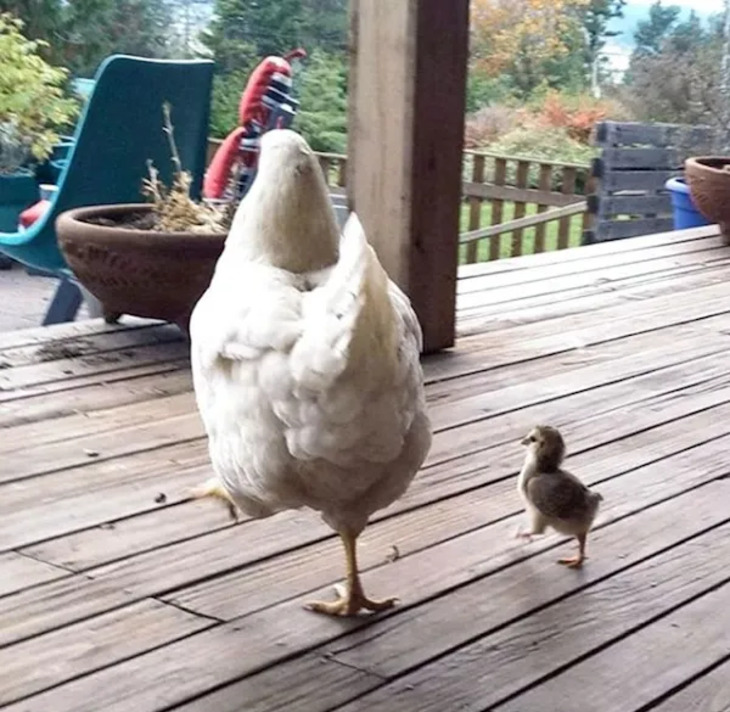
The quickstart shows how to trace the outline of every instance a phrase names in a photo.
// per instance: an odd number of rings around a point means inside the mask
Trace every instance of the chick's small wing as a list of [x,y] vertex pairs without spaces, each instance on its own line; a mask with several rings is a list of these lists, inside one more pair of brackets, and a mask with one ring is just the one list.
[[587,505],[586,498],[588,490],[579,480],[563,470],[555,473],[545,473],[533,478],[527,483],[527,496],[533,504],[543,515],[558,519],[569,519],[580,516],[585,513]]

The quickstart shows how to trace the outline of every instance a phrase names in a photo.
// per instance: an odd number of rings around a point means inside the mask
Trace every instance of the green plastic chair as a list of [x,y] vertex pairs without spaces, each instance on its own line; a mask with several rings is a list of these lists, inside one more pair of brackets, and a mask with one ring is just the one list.
[[[94,88],[78,123],[66,164],[58,180],[58,189],[46,213],[26,231],[10,233],[0,231],[0,251],[34,270],[52,274],[67,281],[73,278],[58,247],[55,231],[55,220],[61,212],[81,206],[115,203],[140,202],[142,181],[147,175],[147,161],[151,158],[166,183],[171,179],[172,169],[168,139],[163,130],[163,103],[169,101],[175,138],[183,166],[193,177],[192,197],[199,197],[205,168],[211,92],[214,63],[209,60],[155,60],[115,54],[104,61],[97,72]],[[67,315],[49,313],[55,309],[53,304],[43,323],[68,320]]]

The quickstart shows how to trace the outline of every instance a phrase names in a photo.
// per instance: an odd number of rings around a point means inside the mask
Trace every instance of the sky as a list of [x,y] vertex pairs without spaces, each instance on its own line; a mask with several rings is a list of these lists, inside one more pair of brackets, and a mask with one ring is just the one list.
[[[611,39],[607,44],[605,51],[614,69],[619,73],[626,70],[633,45],[633,35],[637,23],[648,16],[649,7],[653,4],[654,0],[629,0],[624,10],[624,18],[614,21],[612,29],[621,31],[621,35]],[[723,11],[723,0],[662,0],[664,5],[676,5],[685,8],[684,17],[694,8],[702,18]]]

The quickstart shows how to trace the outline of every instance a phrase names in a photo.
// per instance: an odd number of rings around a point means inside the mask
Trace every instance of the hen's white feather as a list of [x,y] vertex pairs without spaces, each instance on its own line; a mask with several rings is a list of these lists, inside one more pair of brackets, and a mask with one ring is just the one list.
[[[191,321],[193,375],[198,405],[209,437],[210,453],[215,472],[241,509],[252,516],[266,516],[280,510],[305,506],[318,510],[334,529],[360,532],[369,515],[402,495],[425,458],[431,443],[420,362],[421,330],[407,297],[389,280],[367,240],[356,214],[349,217],[338,249],[335,242],[330,266],[321,266],[323,251],[311,270],[292,271],[273,264],[265,252],[267,223],[251,216],[259,202],[248,201],[252,189],[239,210],[210,287],[196,306]],[[283,178],[265,162],[267,142],[263,142],[261,164],[277,176],[276,191],[290,178],[293,190],[303,182],[311,181],[325,198],[307,208],[331,213],[310,223],[329,225],[335,221],[323,181],[304,169],[287,173],[284,157],[300,166],[317,165],[310,153],[303,157],[288,149],[282,157]],[[274,238],[278,263],[301,262],[301,256],[287,257],[287,236],[279,232]],[[305,245],[318,236],[291,235],[292,249],[297,249],[297,238]],[[268,173],[260,171],[255,183],[264,192]],[[276,230],[287,229],[280,215]],[[250,245],[265,246],[253,254]]]

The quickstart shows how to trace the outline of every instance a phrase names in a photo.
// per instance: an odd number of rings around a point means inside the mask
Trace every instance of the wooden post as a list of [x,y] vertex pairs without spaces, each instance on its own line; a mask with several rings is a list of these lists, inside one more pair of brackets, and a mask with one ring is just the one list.
[[371,243],[392,279],[408,293],[424,330],[424,352],[431,352],[452,346],[455,338],[455,310],[466,75],[468,48],[468,0],[351,0],[351,61],[349,83],[348,184],[349,207],[358,213]]

